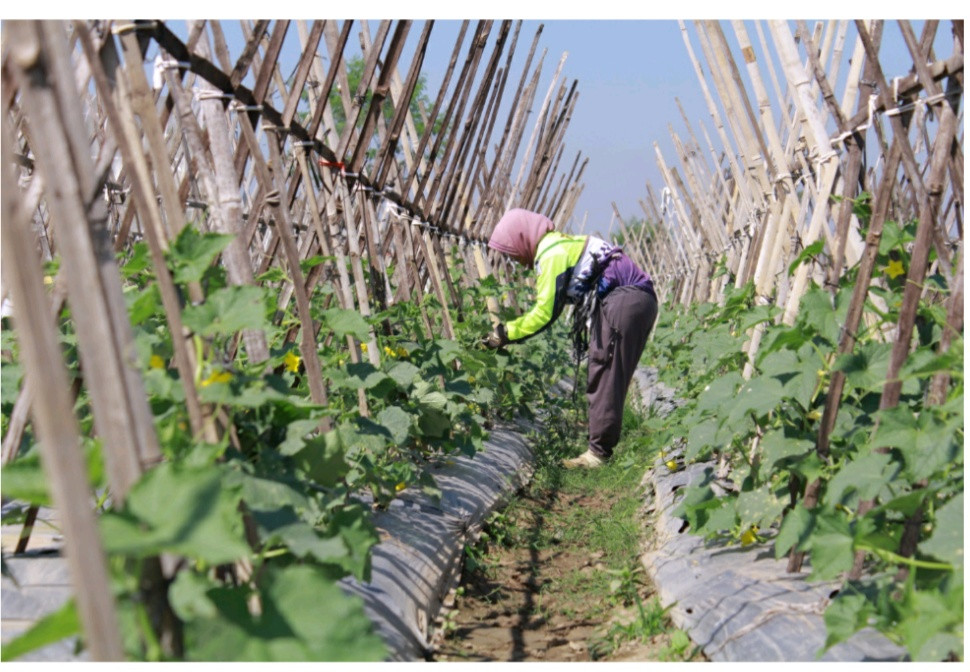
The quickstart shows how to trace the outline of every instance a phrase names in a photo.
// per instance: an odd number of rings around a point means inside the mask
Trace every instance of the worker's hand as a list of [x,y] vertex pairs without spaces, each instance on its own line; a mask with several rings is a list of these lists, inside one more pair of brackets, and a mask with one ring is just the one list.
[[486,348],[495,349],[499,348],[505,345],[509,342],[504,324],[499,323],[496,327],[495,330],[484,337],[481,342]]

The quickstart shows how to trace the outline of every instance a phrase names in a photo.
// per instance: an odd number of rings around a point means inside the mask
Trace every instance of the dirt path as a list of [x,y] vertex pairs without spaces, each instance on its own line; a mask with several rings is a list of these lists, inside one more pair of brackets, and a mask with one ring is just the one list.
[[[550,491],[537,498],[524,495],[485,528],[486,548],[480,544],[467,555],[462,583],[441,624],[437,639],[438,661],[526,661],[671,660],[670,627],[658,605],[652,604],[652,587],[647,584],[636,558],[616,558],[581,534],[577,516],[594,526],[598,515],[613,505],[612,499],[595,491],[577,496]],[[628,631],[636,634],[632,640],[622,636],[623,625]],[[637,606],[637,598],[648,614],[645,619]]]

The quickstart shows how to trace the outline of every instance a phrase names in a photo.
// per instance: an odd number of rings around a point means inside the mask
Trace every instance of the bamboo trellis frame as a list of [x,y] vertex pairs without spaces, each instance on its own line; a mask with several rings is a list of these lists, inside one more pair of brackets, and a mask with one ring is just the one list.
[[[945,300],[948,326],[941,350],[963,329],[963,137],[959,132],[963,98],[963,21],[952,21],[953,53],[948,56],[932,52],[940,21],[926,21],[918,39],[909,21],[895,22],[914,64],[910,73],[889,80],[880,63],[879,50],[889,23],[854,21],[855,46],[838,99],[839,61],[850,27],[847,21],[818,23],[812,32],[803,21],[795,22],[796,42],[789,21],[768,21],[774,51],[770,50],[761,22],[754,22],[776,97],[772,105],[745,22],[732,21],[739,53],[746,63],[759,115],[756,119],[737,71],[734,51],[715,22],[696,22],[717,100],[681,21],[681,29],[728,164],[728,173],[709,140],[717,179],[705,181],[696,138],[685,115],[692,151],[670,129],[687,181],[681,180],[655,148],[664,183],[661,202],[648,182],[649,205],[641,204],[649,222],[666,236],[651,236],[643,252],[660,264],[656,278],[662,295],[678,303],[720,299],[722,295],[708,296],[711,259],[726,255],[737,286],[753,280],[758,301],[782,308],[781,320],[790,325],[810,279],[834,292],[846,267],[859,263],[858,278],[843,327],[839,353],[852,351],[870,284],[880,282],[874,265],[885,221],[918,221],[898,324],[881,335],[894,346],[879,408],[891,408],[899,402],[901,383],[897,376],[910,350],[919,297],[931,291],[925,281],[930,272],[941,273],[953,290]],[[845,382],[844,372],[833,371],[815,449],[825,459]],[[848,203],[832,203],[831,194],[851,199],[863,191],[873,194],[872,214],[864,241]],[[800,266],[789,284],[786,271],[799,250],[823,239],[825,255]],[[914,553],[922,512],[910,517],[899,553],[907,557]],[[750,377],[764,327],[762,322],[748,334],[746,377]],[[943,373],[933,379],[929,403],[942,404],[950,377]],[[806,486],[803,503],[808,509],[817,506],[821,483],[816,481]],[[681,236],[668,228],[668,203],[673,203]],[[789,571],[800,571],[803,553],[791,552]],[[849,578],[858,578],[862,570],[860,553]],[[742,247],[740,264],[732,248],[740,239]],[[863,515],[874,503],[861,502],[857,515]],[[717,101],[727,113],[728,125],[722,123]],[[711,198],[705,191],[713,186],[722,189]],[[746,220],[758,223],[754,231],[743,226]],[[931,249],[938,255],[932,267],[928,262]],[[759,164],[749,161],[758,152],[764,160]],[[735,235],[725,247],[722,233]],[[710,222],[725,222],[723,233]],[[779,124],[772,110],[784,111]]]
[[[508,271],[483,245],[505,205],[549,204],[549,215],[560,227],[570,219],[583,174],[579,154],[567,175],[557,170],[577,93],[554,72],[541,114],[530,111],[544,75],[542,59],[533,59],[543,27],[536,32],[511,103],[503,106],[522,21],[462,23],[445,78],[430,110],[411,104],[436,22],[382,21],[377,23],[319,20],[311,22],[241,21],[242,52],[231,55],[224,27],[215,21],[190,21],[185,40],[159,21],[4,22],[3,101],[3,271],[26,360],[26,380],[4,448],[4,462],[14,458],[29,413],[44,443],[54,505],[65,519],[67,553],[86,637],[94,659],[121,659],[121,646],[80,457],[78,429],[70,423],[72,401],[53,319],[66,299],[77,319],[84,385],[90,394],[98,433],[103,440],[114,501],[123,502],[125,490],[161,457],[131,340],[114,254],[142,239],[148,244],[174,346],[173,366],[180,374],[193,434],[212,443],[231,430],[228,417],[201,403],[192,376],[197,364],[190,331],[181,321],[180,298],[164,262],[165,252],[185,225],[235,236],[221,257],[231,284],[250,285],[274,265],[285,272],[277,307],[294,304],[299,324],[287,337],[298,344],[314,402],[326,406],[327,386],[317,354],[317,339],[333,339],[310,314],[310,297],[325,283],[335,290],[326,302],[368,315],[398,301],[434,295],[442,309],[432,315],[421,301],[424,334],[452,336],[461,314],[459,291],[452,278],[452,259],[480,277]],[[268,359],[266,336],[249,329],[235,342],[253,363]],[[66,249],[54,296],[45,293],[40,263]],[[381,363],[373,329],[366,349],[351,335],[346,344],[350,360]],[[357,91],[349,91],[348,69],[356,30],[364,72]],[[534,119],[533,137],[514,184],[511,180],[526,125]],[[330,259],[304,275],[300,263],[318,254]],[[408,35],[419,34],[410,64],[403,61]],[[152,48],[159,52],[151,79],[143,61]],[[205,292],[197,283],[188,287],[190,301],[202,301]],[[293,72],[283,72],[284,58],[295,53]],[[503,135],[496,145],[490,136],[500,127]],[[359,411],[369,414],[361,389]],[[341,134],[336,119],[347,119]]]

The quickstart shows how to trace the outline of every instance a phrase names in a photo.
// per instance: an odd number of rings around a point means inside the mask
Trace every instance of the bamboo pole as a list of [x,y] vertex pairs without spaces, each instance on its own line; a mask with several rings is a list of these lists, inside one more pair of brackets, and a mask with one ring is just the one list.
[[[108,569],[85,477],[86,469],[80,448],[80,429],[74,414],[67,369],[64,363],[56,323],[47,311],[25,309],[44,305],[48,302],[34,242],[30,239],[27,213],[18,210],[15,197],[20,191],[12,171],[11,136],[5,114],[2,120],[2,199],[2,253],[4,281],[14,306],[14,318],[25,366],[39,402],[32,404],[31,414],[40,442],[41,461],[55,506],[60,513],[65,541],[64,552],[75,592],[78,612],[87,645],[94,660],[124,660],[124,652],[108,575]],[[39,44],[17,34],[28,29],[17,22],[8,22],[5,28],[10,57],[19,68],[35,68],[40,52]]]

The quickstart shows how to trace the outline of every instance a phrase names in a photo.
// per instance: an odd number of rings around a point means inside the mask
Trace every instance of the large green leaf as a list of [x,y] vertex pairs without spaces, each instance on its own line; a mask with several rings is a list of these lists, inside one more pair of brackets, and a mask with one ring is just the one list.
[[320,562],[338,564],[346,558],[348,551],[342,539],[338,537],[326,537],[299,517],[289,506],[271,510],[253,510],[252,516],[258,528],[262,542],[270,547],[279,543],[285,544],[299,559],[311,556]]
[[786,500],[778,497],[769,483],[755,490],[741,492],[736,499],[735,507],[742,529],[747,529],[752,526],[766,527],[775,521],[787,504]]
[[237,509],[240,497],[238,488],[226,488],[222,478],[222,470],[217,467],[185,468],[173,463],[162,463],[145,474],[131,489],[122,510],[104,514],[100,520],[103,542],[107,551],[143,557],[166,551],[217,564],[228,562],[249,554],[250,550],[244,539],[241,518]]
[[196,619],[186,630],[186,659],[196,661],[227,661],[292,662],[303,661],[336,662],[345,661],[376,662],[386,659],[387,650],[381,639],[374,634],[372,624],[365,614],[360,598],[347,595],[318,568],[304,565],[279,569],[270,567],[262,579],[264,588],[260,596],[262,613],[255,617],[249,612],[247,591],[236,589],[211,589],[208,596],[219,611],[217,617]]
[[711,448],[716,447],[716,439],[719,423],[716,418],[711,418],[698,423],[692,424],[689,431],[685,458],[690,461],[695,459],[699,456],[706,455]]
[[812,572],[809,580],[832,580],[852,567],[854,558],[853,537],[846,520],[838,513],[825,510],[816,515],[815,526],[808,543],[811,549],[811,558]]
[[775,556],[779,558],[793,548],[799,551],[807,550],[807,543],[815,524],[815,514],[804,507],[803,503],[799,503],[786,514],[781,524],[778,534],[775,539]]
[[202,336],[220,336],[231,335],[246,329],[260,329],[270,326],[267,318],[265,289],[256,286],[245,285],[226,287],[212,292],[202,304],[187,306],[183,313],[183,320],[186,326]]
[[350,335],[362,341],[369,340],[370,326],[362,315],[354,310],[338,308],[332,308],[322,312],[328,327],[334,331],[338,338],[343,338]]
[[808,327],[827,340],[830,344],[835,345],[839,343],[840,335],[840,324],[831,294],[815,285],[802,296],[798,316],[799,323]]
[[719,411],[722,405],[736,397],[738,389],[743,381],[741,374],[734,370],[709,384],[697,398],[697,411]]
[[401,389],[407,391],[414,382],[419,379],[420,373],[420,368],[409,362],[398,362],[388,368],[388,374],[397,384]]
[[847,383],[850,387],[865,391],[876,391],[882,389],[885,383],[893,344],[889,343],[868,342],[858,347],[855,352],[839,355],[832,367],[845,373]]
[[354,439],[358,434],[350,427],[340,427],[331,430],[323,435],[306,440],[305,447],[294,455],[294,459],[307,476],[324,487],[331,487],[347,474],[350,468],[345,457],[349,445],[353,445]]
[[825,494],[824,501],[832,507],[838,504],[849,505],[853,504],[858,500],[868,500],[876,498],[886,484],[890,482],[898,472],[898,465],[894,464],[891,455],[887,453],[872,453],[858,458],[845,464],[829,482]]
[[775,469],[781,464],[787,463],[793,458],[802,457],[814,449],[814,443],[806,439],[786,437],[782,430],[770,430],[765,435],[760,445],[764,464]]
[[73,597],[57,610],[42,617],[26,631],[15,638],[5,642],[0,650],[0,660],[7,662],[13,660],[35,650],[81,633],[80,622]]
[[776,408],[781,402],[783,387],[779,379],[761,376],[745,382],[738,391],[734,399],[725,401],[721,408],[721,414],[727,413],[727,425],[733,426],[751,415],[757,418],[761,418]]
[[964,493],[960,492],[937,510],[933,524],[933,531],[929,539],[919,544],[919,550],[940,560],[953,564],[960,573],[964,564]]
[[834,599],[823,615],[827,633],[827,638],[825,644],[826,649],[847,640],[860,630],[868,625],[869,618],[873,613],[873,608],[864,595],[857,593],[841,592]]
[[173,271],[174,280],[179,283],[197,282],[201,280],[205,272],[217,255],[221,253],[236,237],[232,234],[204,233],[197,231],[191,224],[183,227],[169,249],[169,256]]
[[381,410],[376,419],[378,423],[384,427],[397,445],[402,445],[407,441],[412,423],[412,416],[397,406],[390,406]]
[[40,460],[38,451],[34,450],[27,455],[13,460],[2,468],[2,478],[0,478],[0,490],[5,498],[20,500],[42,506],[50,506],[52,500],[48,489],[47,480]]
[[908,585],[900,607],[901,619],[897,628],[903,638],[903,642],[912,657],[916,661],[935,662],[945,660],[951,652],[962,656],[963,644],[963,588],[961,579],[958,585],[948,590],[933,589],[925,590],[915,590]]

